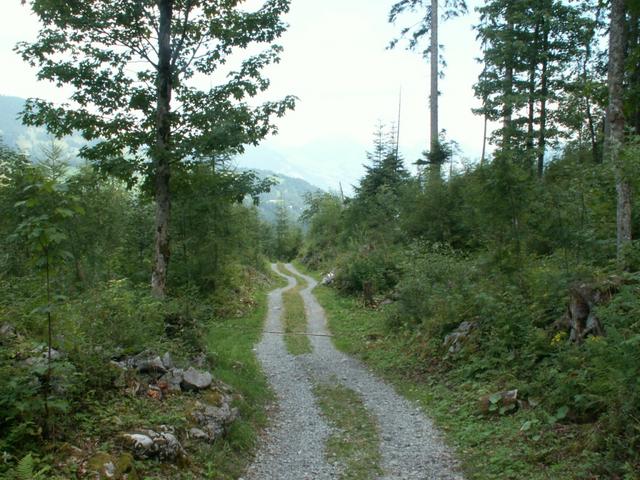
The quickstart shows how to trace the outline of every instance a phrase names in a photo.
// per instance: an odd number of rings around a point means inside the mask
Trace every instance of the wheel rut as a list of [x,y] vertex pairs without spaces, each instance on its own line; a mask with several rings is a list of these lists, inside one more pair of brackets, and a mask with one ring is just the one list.
[[[265,333],[256,349],[257,355],[277,395],[278,409],[263,439],[255,460],[245,478],[255,480],[279,479],[287,480],[340,478],[339,467],[327,462],[323,455],[324,443],[331,431],[321,415],[312,392],[313,383],[337,381],[359,394],[365,406],[377,423],[380,431],[381,479],[420,479],[463,480],[452,454],[431,422],[417,407],[401,396],[388,384],[371,373],[357,360],[337,350],[329,339],[325,313],[312,292],[317,283],[314,279],[297,271],[293,265],[286,264],[287,270],[305,279],[309,285],[300,292],[304,302],[307,319],[307,331],[314,351],[309,354],[294,356],[288,354],[281,334]],[[288,287],[271,291],[265,332],[281,332],[282,293],[296,285],[295,277],[281,274],[273,264],[272,270],[289,280]]]

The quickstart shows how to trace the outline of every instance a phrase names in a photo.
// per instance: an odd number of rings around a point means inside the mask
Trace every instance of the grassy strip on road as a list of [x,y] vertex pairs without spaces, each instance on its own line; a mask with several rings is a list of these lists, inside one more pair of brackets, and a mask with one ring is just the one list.
[[366,480],[378,477],[382,472],[380,465],[380,453],[379,449],[380,441],[377,425],[366,409],[362,401],[356,392],[336,383],[332,385],[323,384],[314,386],[314,392],[323,415],[334,429],[334,433],[328,438],[325,448],[325,454],[327,461],[339,464],[341,473],[340,478],[346,480]]
[[307,284],[304,279],[286,269],[282,264],[278,264],[278,268],[282,273],[295,277],[298,283],[294,288],[283,293],[283,306],[284,310],[282,319],[285,335],[284,339],[288,351],[293,355],[299,355],[312,352],[312,347],[309,339],[305,334],[307,326],[307,320],[304,303],[300,293],[302,289],[306,288]]

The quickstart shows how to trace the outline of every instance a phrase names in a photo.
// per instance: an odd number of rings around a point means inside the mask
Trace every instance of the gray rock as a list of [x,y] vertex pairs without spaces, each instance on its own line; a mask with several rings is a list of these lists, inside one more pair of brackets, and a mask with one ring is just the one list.
[[8,323],[4,323],[0,328],[0,340],[9,340],[13,339],[17,337],[17,333],[15,327],[12,325]]
[[168,370],[170,370],[175,367],[171,354],[167,351],[162,357],[162,363],[164,367]]
[[330,285],[334,282],[335,278],[336,275],[334,270],[331,270],[330,272],[325,275],[322,279],[321,284],[324,285]]
[[[46,365],[48,361],[49,356],[49,352],[47,346],[41,346],[36,348],[31,352],[35,355],[26,359],[25,362],[26,364],[31,366],[40,365]],[[57,350],[51,348],[51,361],[57,361],[63,358],[63,354]]]
[[209,440],[209,436],[207,433],[200,429],[194,427],[189,430],[189,437],[198,440]]
[[193,358],[192,363],[197,366],[201,368],[205,366],[207,361],[207,357],[205,353],[201,352]]
[[104,471],[105,475],[107,478],[111,478],[115,477],[116,473],[116,467],[113,462],[109,462],[104,465]]
[[181,392],[181,384],[184,378],[184,370],[176,368],[173,368],[164,375],[159,379],[159,383],[163,382],[167,384],[166,385],[167,391],[172,392]]
[[465,321],[458,326],[455,331],[445,337],[444,342],[444,346],[449,346],[448,353],[453,354],[458,353],[461,349],[473,330],[477,328],[477,324],[474,322],[469,322]]
[[196,408],[191,415],[193,419],[198,425],[196,429],[205,434],[205,437],[198,437],[212,442],[223,435],[229,425],[237,419],[238,415],[238,409],[231,407],[232,398],[228,395],[222,394],[220,399],[219,406],[197,403]]
[[199,371],[192,367],[184,372],[183,379],[181,385],[184,390],[202,390],[208,388],[212,383],[212,375],[208,372],[203,371]]
[[167,370],[164,365],[163,362],[159,356],[152,357],[143,357],[135,360],[135,367],[139,373],[157,374],[164,374]]
[[153,430],[141,430],[136,432],[123,434],[123,439],[126,445],[131,451],[136,458],[143,459],[154,457],[163,460],[176,460],[186,457],[186,453],[175,435],[169,428],[162,426],[160,433]]

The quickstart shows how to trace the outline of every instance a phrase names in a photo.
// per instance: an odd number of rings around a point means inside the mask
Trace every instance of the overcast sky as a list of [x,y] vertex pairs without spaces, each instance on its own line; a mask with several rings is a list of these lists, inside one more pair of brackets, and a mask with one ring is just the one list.
[[[419,53],[407,52],[400,48],[390,51],[385,48],[402,26],[413,21],[410,17],[396,26],[388,24],[387,17],[393,0],[293,0],[291,11],[286,18],[291,27],[279,43],[285,48],[281,63],[270,68],[266,73],[273,83],[268,97],[275,98],[290,94],[300,97],[297,109],[278,122],[279,135],[265,140],[261,146],[250,150],[239,161],[240,165],[276,169],[283,173],[306,178],[324,188],[336,188],[340,181],[347,189],[362,173],[362,163],[366,162],[365,151],[370,148],[373,130],[379,120],[387,123],[397,120],[398,94],[402,87],[401,150],[408,163],[415,161],[428,144],[429,119],[428,112],[428,64]],[[478,20],[472,8],[482,0],[471,0],[471,15],[449,21],[441,26],[441,41],[448,66],[440,86],[440,126],[447,130],[448,137],[459,142],[465,157],[473,161],[480,156],[482,138],[482,119],[470,113],[472,108],[478,105],[471,88],[482,68],[475,59],[481,54],[472,27]],[[0,31],[0,63],[5,74],[0,77],[0,94],[27,97],[36,96],[62,102],[68,93],[36,80],[35,73],[12,50],[17,41],[34,39],[39,26],[19,0],[3,0],[3,27]]]

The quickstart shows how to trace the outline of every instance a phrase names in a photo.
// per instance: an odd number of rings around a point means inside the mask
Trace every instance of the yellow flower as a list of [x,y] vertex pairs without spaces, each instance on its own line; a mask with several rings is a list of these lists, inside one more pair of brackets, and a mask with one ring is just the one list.
[[564,332],[559,332],[552,338],[551,343],[552,346],[555,346],[563,342],[567,337],[567,333],[563,331]]

